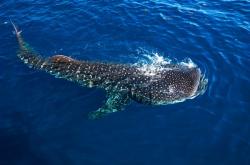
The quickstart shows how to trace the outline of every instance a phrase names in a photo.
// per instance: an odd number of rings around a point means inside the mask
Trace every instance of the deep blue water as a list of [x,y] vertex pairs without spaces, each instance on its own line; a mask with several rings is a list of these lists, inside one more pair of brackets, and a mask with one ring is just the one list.
[[[250,159],[250,16],[250,0],[230,0],[204,1],[192,0],[187,1],[161,0],[105,0],[95,1],[91,0],[57,1],[42,0],[38,1],[30,0],[2,0],[0,4],[0,141],[0,165],[31,165],[35,164],[60,165],[155,165],[177,165],[181,164],[196,165],[250,165]],[[82,88],[76,84],[61,79],[57,79],[43,72],[31,69],[26,66],[17,58],[16,53],[18,46],[9,21],[10,16],[23,31],[22,35],[26,41],[43,56],[50,56],[56,54],[65,54],[78,59],[132,63],[138,62],[147,54],[157,53],[164,57],[180,61],[186,58],[190,58],[206,73],[209,83],[205,94],[194,99],[182,103],[164,106],[149,106],[132,103],[124,111],[110,115],[100,120],[88,120],[87,114],[101,106],[105,97],[104,91],[97,89]]]

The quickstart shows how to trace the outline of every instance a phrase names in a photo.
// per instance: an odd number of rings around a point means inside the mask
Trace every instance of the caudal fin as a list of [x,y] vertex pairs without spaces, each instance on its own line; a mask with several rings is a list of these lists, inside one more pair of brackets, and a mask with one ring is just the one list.
[[14,31],[16,35],[19,45],[19,50],[17,56],[25,63],[31,67],[38,68],[42,67],[41,66],[45,61],[45,59],[43,58],[28,45],[23,39],[21,35],[22,30],[18,30],[17,26],[15,25],[11,19],[10,18],[10,23],[11,23],[14,29]]
[[10,22],[12,25],[14,29],[14,32],[17,38],[20,48],[21,49],[25,49],[25,43],[22,38],[21,36],[21,32],[23,31],[19,30],[18,29],[17,27],[11,19],[12,18],[9,18]]
[[12,18],[9,18],[10,22],[12,25],[14,29],[15,33],[17,36],[17,37],[20,36],[20,35],[22,31],[20,29],[19,31],[17,27],[11,19]]

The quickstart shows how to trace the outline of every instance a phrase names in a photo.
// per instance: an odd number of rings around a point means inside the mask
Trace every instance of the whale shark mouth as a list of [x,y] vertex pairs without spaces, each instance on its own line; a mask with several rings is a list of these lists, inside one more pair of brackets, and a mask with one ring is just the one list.
[[201,75],[198,83],[197,86],[196,90],[194,92],[189,99],[192,99],[198,96],[199,95],[203,95],[205,92],[207,88],[208,83],[208,79],[206,78],[205,74],[199,74]]
[[208,83],[208,79],[206,78],[205,74],[203,74],[200,79],[199,85],[197,90],[196,93],[200,94],[198,95],[203,95],[205,92],[207,88]]

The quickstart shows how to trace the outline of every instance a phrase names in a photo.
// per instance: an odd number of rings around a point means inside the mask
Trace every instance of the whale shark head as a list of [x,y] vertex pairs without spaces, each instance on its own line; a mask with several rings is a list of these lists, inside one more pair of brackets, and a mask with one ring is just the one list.
[[[184,101],[187,99],[191,99],[205,92],[207,84],[207,80],[203,74],[202,74],[200,69],[196,66],[191,66],[193,67],[188,66],[178,65],[168,65],[157,73],[151,75],[145,74],[151,79],[149,84],[146,80],[144,86],[140,86],[132,90],[131,98],[140,103],[144,103],[148,104],[159,105],[171,104]],[[146,71],[142,73],[147,73]]]
[[192,99],[199,95],[203,94],[205,92],[207,85],[207,80],[198,67],[185,67],[181,66],[181,67],[171,71],[169,71],[164,74],[165,76],[163,80],[162,84],[159,84],[162,90],[158,90],[160,96],[159,100],[157,104],[170,104],[184,101],[187,99]]

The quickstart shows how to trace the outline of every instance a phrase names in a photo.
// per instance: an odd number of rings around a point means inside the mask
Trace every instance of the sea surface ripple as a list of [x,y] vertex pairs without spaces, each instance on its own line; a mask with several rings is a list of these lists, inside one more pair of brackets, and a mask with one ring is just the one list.
[[[215,1],[199,0],[77,0],[70,1],[48,0],[2,0],[0,4],[0,141],[0,165],[26,164],[70,164],[76,165],[80,164],[95,165],[100,164],[119,165],[134,164],[153,165],[177,164],[250,165],[250,33],[250,0],[219,0]],[[56,79],[44,73],[29,68],[22,64],[16,56],[18,46],[9,21],[9,17],[19,26],[26,41],[43,56],[49,56],[57,54],[65,54],[77,59],[123,63],[136,63],[154,55],[180,62],[190,59],[201,68],[209,81],[207,91],[201,96],[183,103],[165,106],[148,106],[132,103],[125,111],[108,116],[104,119],[93,121],[87,119],[88,112],[95,110],[102,105],[105,98],[105,92],[95,89],[81,88],[75,84],[60,79]]]

